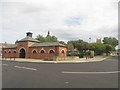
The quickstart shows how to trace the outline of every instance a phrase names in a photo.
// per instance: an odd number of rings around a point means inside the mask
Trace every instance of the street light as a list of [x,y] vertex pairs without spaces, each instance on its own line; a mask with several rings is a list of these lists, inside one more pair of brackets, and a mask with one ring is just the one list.
[[89,37],[89,43],[91,43],[91,37]]

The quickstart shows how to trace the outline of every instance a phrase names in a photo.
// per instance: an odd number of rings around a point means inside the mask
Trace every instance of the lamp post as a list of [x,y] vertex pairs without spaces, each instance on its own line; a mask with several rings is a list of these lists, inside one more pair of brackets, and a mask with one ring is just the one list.
[[89,37],[89,43],[91,43],[91,37]]
[[[91,56],[90,46],[88,49],[88,58],[92,57]],[[91,43],[91,37],[89,37],[89,43]]]

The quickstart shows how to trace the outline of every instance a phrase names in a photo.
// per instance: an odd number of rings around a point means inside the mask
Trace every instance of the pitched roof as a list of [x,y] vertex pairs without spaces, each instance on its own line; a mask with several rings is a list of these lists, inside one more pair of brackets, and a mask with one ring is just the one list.
[[15,44],[8,44],[4,47],[2,48],[14,49],[12,48],[17,48],[17,45]]
[[40,47],[53,46],[60,46],[64,47],[66,46],[58,42],[43,42],[45,43],[40,43],[34,44],[31,46],[29,47]]
[[0,43],[0,46],[6,46],[11,45],[13,44],[5,43]]
[[26,37],[18,41],[19,42],[31,41],[34,42],[41,42],[31,37],[27,36]]

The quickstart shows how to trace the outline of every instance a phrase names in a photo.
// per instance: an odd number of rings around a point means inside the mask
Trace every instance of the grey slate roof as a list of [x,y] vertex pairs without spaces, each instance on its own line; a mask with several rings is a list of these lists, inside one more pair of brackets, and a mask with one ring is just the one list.
[[29,47],[41,47],[54,46],[60,46],[64,47],[66,46],[58,42],[43,42],[45,43],[40,43],[34,44],[31,46]]
[[17,45],[15,44],[8,44],[4,47],[6,48],[11,49],[17,48]]
[[31,37],[27,36],[26,37],[18,41],[19,42],[31,41],[34,42],[41,42]]
[[0,43],[0,46],[5,46],[12,45],[14,44],[4,43]]

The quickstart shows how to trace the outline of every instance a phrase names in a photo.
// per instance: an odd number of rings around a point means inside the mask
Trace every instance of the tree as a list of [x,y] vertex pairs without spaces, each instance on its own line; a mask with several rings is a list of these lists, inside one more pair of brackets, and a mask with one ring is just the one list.
[[57,37],[48,35],[49,36],[43,37],[42,35],[38,35],[36,39],[40,41],[41,42],[57,42],[57,40],[58,42]]
[[86,42],[82,42],[78,44],[77,44],[76,48],[81,52],[83,52],[89,49],[89,44]]
[[66,43],[69,44],[71,43],[74,47],[75,48],[77,48],[80,43],[85,41],[78,39],[80,40],[73,40],[75,41],[71,40]]
[[67,46],[68,45],[72,46],[72,54],[73,52],[75,55],[76,52],[73,50],[77,49],[78,51],[77,50],[77,56],[79,53],[79,57],[83,57],[85,53],[85,51],[89,49],[89,44],[88,43],[84,41],[79,39],[80,40],[73,40],[75,41],[72,40],[67,42]]
[[113,49],[113,46],[108,44],[105,44],[105,52],[107,56],[108,56]]
[[41,35],[38,35],[36,39],[41,42],[45,42],[46,40],[44,39],[46,38]]
[[95,44],[95,49],[94,50],[96,55],[101,55],[104,51],[105,49],[104,44],[100,43],[95,43],[94,46]]
[[104,44],[100,43],[90,43],[89,46],[89,50],[91,50],[95,52],[95,55],[101,55],[103,52],[104,54],[105,48]]
[[95,50],[95,43],[89,43],[89,50]]
[[45,37],[45,42],[57,42],[57,40],[58,42],[57,37],[53,36],[49,36]]
[[66,45],[67,44],[63,41],[59,41],[59,43]]
[[74,48],[73,44],[70,43],[65,46],[67,46],[68,54],[68,55],[72,55],[73,57],[74,52]]
[[103,42],[103,44],[108,44],[114,46],[112,47],[116,47],[118,44],[118,40],[114,37],[104,37]]

